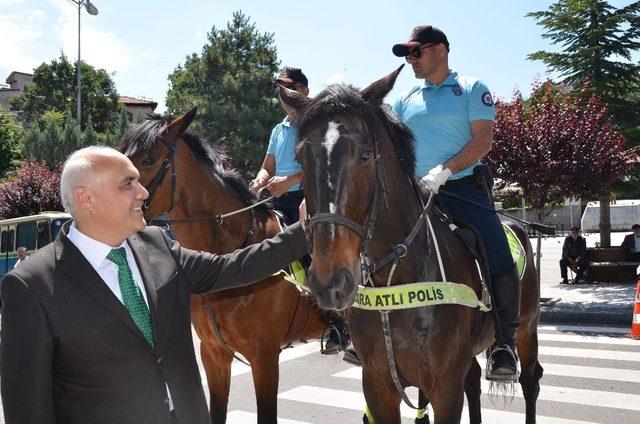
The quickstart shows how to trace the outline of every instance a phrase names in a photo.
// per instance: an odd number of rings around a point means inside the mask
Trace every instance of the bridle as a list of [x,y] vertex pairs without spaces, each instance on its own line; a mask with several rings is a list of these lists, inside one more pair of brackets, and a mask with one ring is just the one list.
[[[360,260],[363,284],[369,283],[374,274],[385,266],[393,262],[397,265],[408,254],[408,248],[415,238],[427,216],[433,200],[432,194],[409,235],[400,243],[392,247],[392,251],[378,261],[373,262],[367,254],[373,237],[378,211],[378,201],[382,193],[385,205],[388,209],[388,191],[378,135],[374,133],[373,153],[375,162],[374,173],[374,186],[368,208],[369,212],[363,226],[353,220],[339,213],[333,212],[323,212],[315,214],[306,221],[305,230],[309,252],[312,253],[313,237],[313,232],[319,224],[326,223],[344,226],[352,231],[362,239],[362,243],[360,251]],[[415,190],[414,181],[410,183]]]
[[176,189],[176,180],[177,180],[175,163],[176,141],[172,143],[167,143],[165,135],[161,133],[158,137],[160,142],[169,150],[160,168],[152,180],[147,189],[149,194],[143,205],[142,209],[146,212],[150,207],[157,190],[162,183],[170,168],[172,172],[171,181],[171,189],[168,209],[164,212],[149,219],[149,225],[158,226],[165,229],[171,238],[175,239],[175,233],[170,224],[180,224],[197,222],[202,221],[215,221],[217,227],[220,227],[226,217],[248,210],[249,214],[249,229],[241,247],[246,247],[253,238],[255,233],[254,226],[254,213],[253,208],[265,202],[259,202],[245,208],[225,214],[209,215],[179,219],[171,218],[169,215],[173,209]]
[[172,171],[172,177],[169,207],[167,211],[162,214],[168,214],[172,211],[174,204],[174,199],[176,187],[176,175],[174,159],[176,148],[176,143],[171,144],[167,144],[164,135],[160,135],[159,140],[169,151],[160,168],[152,180],[147,189],[149,194],[142,207],[145,212],[150,208],[153,199],[158,188],[161,184],[170,168]]

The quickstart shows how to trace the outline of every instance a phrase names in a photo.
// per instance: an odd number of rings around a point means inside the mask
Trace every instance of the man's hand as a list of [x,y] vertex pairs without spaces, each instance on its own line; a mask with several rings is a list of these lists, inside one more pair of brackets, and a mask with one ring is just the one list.
[[428,171],[430,172],[421,179],[422,183],[426,188],[436,194],[438,193],[439,189],[452,175],[451,169],[445,168],[443,169],[443,165],[439,165]]
[[256,178],[250,182],[249,187],[252,192],[257,195],[257,192],[266,185],[267,181],[264,178],[258,177]]
[[307,217],[306,201],[304,198],[303,200],[299,206],[299,208],[300,222],[303,229],[305,229],[305,224]]
[[276,176],[269,179],[266,186],[267,189],[271,194],[277,198],[283,195],[294,183],[288,176]]

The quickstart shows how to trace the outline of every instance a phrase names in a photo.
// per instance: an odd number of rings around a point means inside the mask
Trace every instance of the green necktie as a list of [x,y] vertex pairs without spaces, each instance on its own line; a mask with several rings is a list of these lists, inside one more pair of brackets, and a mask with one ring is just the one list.
[[126,252],[124,247],[120,247],[111,250],[107,257],[112,262],[118,266],[118,278],[124,305],[129,312],[133,320],[141,331],[151,346],[154,347],[152,328],[149,311],[139,287],[135,282],[130,268],[126,258]]

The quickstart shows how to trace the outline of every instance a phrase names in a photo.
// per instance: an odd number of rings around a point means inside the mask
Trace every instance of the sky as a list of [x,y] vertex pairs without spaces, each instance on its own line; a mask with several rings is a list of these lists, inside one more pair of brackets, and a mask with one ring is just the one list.
[[[509,99],[517,88],[527,95],[535,78],[546,78],[550,75],[543,63],[526,60],[527,54],[539,50],[558,50],[541,37],[542,29],[525,13],[545,9],[554,2],[545,0],[484,0],[430,1],[329,0],[315,1],[183,0],[179,1],[151,0],[92,0],[100,13],[92,17],[83,8],[81,19],[81,59],[95,67],[106,69],[113,77],[119,94],[150,99],[159,103],[157,111],[164,112],[169,74],[192,53],[200,53],[212,28],[224,29],[234,11],[241,10],[252,19],[259,31],[273,33],[281,66],[301,67],[309,79],[312,96],[329,84],[343,82],[363,88],[398,67],[405,61],[392,55],[391,48],[395,43],[406,41],[412,28],[417,25],[431,24],[444,30],[450,42],[450,67],[459,73],[480,78],[498,98]],[[32,72],[34,67],[57,58],[62,50],[73,61],[77,60],[78,9],[70,0],[0,0],[0,83],[13,71]],[[417,82],[409,68],[405,68],[387,99],[388,103]],[[610,0],[612,6],[626,6],[630,1]]]

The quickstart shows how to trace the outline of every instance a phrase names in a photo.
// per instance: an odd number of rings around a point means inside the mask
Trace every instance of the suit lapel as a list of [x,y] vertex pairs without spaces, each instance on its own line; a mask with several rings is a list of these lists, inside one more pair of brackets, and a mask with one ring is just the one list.
[[165,336],[170,325],[176,297],[174,294],[176,287],[169,287],[165,290],[159,291],[167,281],[173,274],[168,275],[166,261],[168,255],[161,258],[150,254],[143,241],[135,234],[128,239],[129,246],[130,246],[141,274],[149,302],[156,350],[161,351],[165,341]]
[[117,317],[132,331],[141,338],[151,350],[150,346],[124,306],[108,287],[95,270],[78,249],[67,237],[70,222],[67,222],[59,233],[55,241],[55,245],[56,255],[59,263],[60,269],[66,276],[68,281],[84,292],[106,308],[111,313]]

